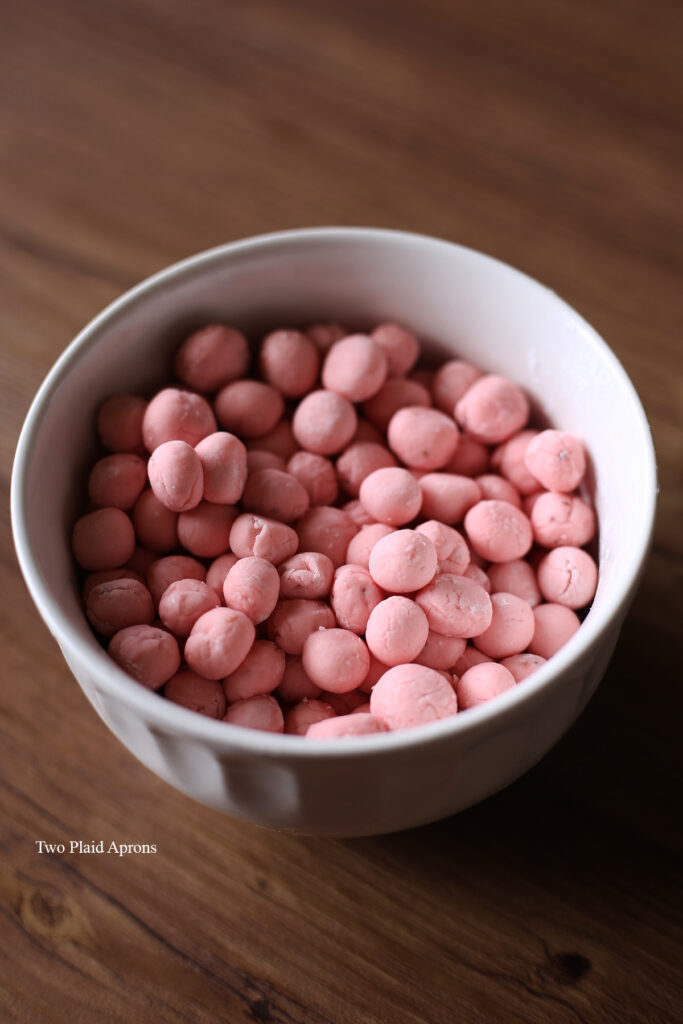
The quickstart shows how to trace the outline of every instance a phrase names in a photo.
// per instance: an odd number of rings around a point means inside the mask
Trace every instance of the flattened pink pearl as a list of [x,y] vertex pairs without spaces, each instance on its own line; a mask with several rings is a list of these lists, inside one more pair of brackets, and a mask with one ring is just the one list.
[[210,679],[219,679],[232,673],[242,662],[251,648],[255,635],[254,626],[250,619],[240,612],[232,609],[219,607],[206,612],[195,623],[185,645],[184,654],[188,666],[194,671]]
[[171,551],[178,546],[177,525],[178,513],[172,511],[162,504],[151,489],[147,489],[139,496],[132,510],[132,518],[137,540],[145,547],[156,553],[161,554]]
[[427,407],[431,406],[431,397],[426,387],[416,381],[400,377],[391,377],[375,395],[363,403],[363,411],[365,415],[372,424],[381,431],[386,431],[393,416],[400,410],[406,407],[413,407],[418,406]]
[[356,688],[366,676],[370,663],[370,657],[366,644],[354,633],[346,629],[333,628],[325,630],[318,630],[308,635],[303,646],[302,657],[303,667],[310,678],[323,689],[336,693],[346,693]]
[[346,551],[346,564],[356,564],[368,570],[370,553],[375,544],[381,539],[394,532],[394,528],[382,523],[374,523],[363,527],[351,540]]
[[525,454],[529,443],[540,433],[532,428],[521,431],[496,448],[491,457],[491,466],[514,485],[519,493],[523,495],[531,494],[539,488],[539,483],[526,467]]
[[325,456],[311,452],[301,451],[294,454],[286,465],[287,472],[294,476],[307,491],[311,506],[332,505],[338,498],[338,482],[334,464]]
[[176,673],[180,665],[180,654],[177,642],[173,636],[164,630],[148,625],[134,625],[121,630],[114,635],[108,644],[108,653],[121,668],[144,686],[156,690]]
[[327,629],[336,627],[336,620],[331,608],[325,602],[303,599],[281,599],[266,624],[267,634],[286,654],[301,655],[306,638],[312,632],[321,628]]
[[334,392],[353,402],[362,402],[378,392],[386,380],[388,368],[387,356],[380,345],[367,335],[355,334],[342,339],[334,344],[327,353],[323,364],[321,378],[324,388]]
[[560,604],[572,609],[584,608],[593,599],[597,587],[598,571],[595,561],[585,550],[571,546],[560,546],[552,550],[541,559],[537,571],[537,577],[540,590],[546,601]]
[[359,566],[349,564],[341,567],[336,571],[331,590],[330,601],[337,623],[342,627],[360,635],[365,632],[371,611],[385,598],[384,593],[372,579],[368,571]]
[[468,511],[464,520],[465,530],[474,551],[482,557],[493,562],[503,562],[521,558],[530,550],[533,541],[531,525],[526,515],[519,509],[505,501],[488,500],[479,502]]
[[216,593],[219,599],[219,603],[222,603],[223,597],[223,585],[228,572],[237,561],[237,556],[230,552],[216,558],[209,567],[206,576],[206,582]]
[[175,674],[164,686],[164,697],[174,703],[193,711],[215,719],[222,719],[226,711],[226,700],[220,683],[214,680],[207,679],[190,670],[185,670]]
[[186,338],[178,350],[174,362],[174,372],[179,379],[198,391],[212,392],[216,391],[228,382],[242,376],[247,370],[249,362],[249,347],[245,336],[233,327],[221,324],[209,324],[195,331]]
[[483,474],[476,477],[475,480],[480,489],[482,500],[501,500],[506,501],[516,507],[521,508],[521,499],[519,493],[513,485],[501,476],[494,474]]
[[275,694],[279,699],[288,704],[296,704],[306,699],[316,698],[323,692],[310,678],[305,671],[300,657],[289,655],[285,655],[286,660],[283,678],[276,690]]
[[96,421],[96,428],[99,440],[108,451],[116,453],[135,453],[143,449],[142,423],[147,404],[146,400],[136,395],[119,394],[111,397],[103,402],[98,411]]
[[449,524],[460,523],[471,507],[481,500],[481,490],[475,482],[467,477],[449,473],[428,473],[420,477],[419,484],[422,494],[422,515]]
[[330,591],[335,570],[330,558],[319,552],[299,552],[281,564],[278,568],[280,579],[280,596],[284,598],[294,598],[317,599],[327,597]]
[[295,526],[300,551],[318,551],[328,556],[336,568],[344,563],[347,548],[350,541],[359,528],[344,510],[326,506],[318,506],[311,509],[297,521]]
[[271,696],[263,695],[240,700],[229,706],[223,720],[230,724],[267,732],[280,733],[284,732],[284,721],[282,711],[276,699]]
[[360,489],[360,500],[363,507],[376,521],[395,526],[404,525],[416,517],[420,511],[422,503],[422,492],[419,484],[408,470],[398,467],[389,467],[373,471],[362,483]]
[[223,586],[223,595],[226,606],[241,612],[249,618],[253,623],[258,624],[266,620],[273,611],[278,601],[280,581],[277,569],[270,561],[260,557],[248,556],[239,559],[227,573]]
[[337,323],[333,322],[325,322],[313,324],[306,328],[305,333],[314,343],[321,353],[326,353],[331,347],[336,342],[347,336],[349,332],[343,327]]
[[338,453],[349,443],[357,428],[357,416],[354,406],[344,397],[331,391],[319,390],[307,394],[298,405],[292,420],[292,428],[295,439],[301,447],[316,454],[329,455]]
[[241,441],[233,435],[224,431],[217,431],[202,439],[194,448],[202,466],[204,483],[203,498],[213,503],[232,505],[238,502],[242,495],[247,477],[247,452]]
[[535,540],[544,547],[553,548],[566,545],[581,547],[590,541],[594,535],[596,526],[595,514],[592,508],[578,496],[551,491],[541,493],[537,496],[530,513],[531,524]]
[[490,700],[516,685],[512,674],[504,667],[494,662],[486,662],[472,667],[464,673],[456,684],[456,689],[458,704],[462,711],[477,706]]
[[132,556],[135,546],[135,534],[131,521],[124,511],[117,508],[102,508],[80,517],[75,524],[72,533],[72,551],[77,562],[84,570],[95,571],[119,568]]
[[471,438],[466,434],[461,434],[455,453],[443,468],[447,472],[472,478],[487,472],[490,460],[489,450],[487,446]]
[[285,654],[273,642],[266,640],[256,640],[249,652],[238,668],[223,680],[223,688],[226,698],[231,704],[235,701],[272,693],[282,681],[285,669]]
[[526,652],[513,655],[502,660],[501,664],[510,671],[517,683],[522,681],[531,675],[546,662],[546,659],[537,655]]
[[486,375],[474,382],[458,402],[455,409],[455,417],[460,426],[474,439],[487,444],[497,444],[506,440],[525,426],[529,416],[529,404],[527,398],[518,386],[506,378],[496,375]]
[[165,627],[175,635],[181,637],[188,637],[196,621],[205,613],[219,606],[220,602],[214,590],[205,583],[195,579],[182,579],[171,584],[164,592],[159,602],[159,616]]
[[320,360],[318,349],[308,336],[297,330],[282,329],[269,333],[262,343],[259,360],[261,373],[267,382],[277,389],[287,398],[296,398],[306,394],[314,387],[318,376]]
[[170,510],[176,512],[184,512],[198,505],[202,498],[204,486],[203,468],[198,455],[192,447],[183,440],[166,441],[153,451],[148,464],[148,472],[151,487],[159,501]]
[[369,571],[374,581],[388,593],[404,594],[416,591],[427,585],[436,576],[437,566],[437,554],[435,546],[425,534],[414,530],[403,529],[392,533],[377,542],[370,553],[369,562]]
[[443,467],[453,455],[457,447],[459,436],[458,428],[450,417],[435,409],[427,409],[421,406],[412,406],[398,410],[389,423],[387,434],[389,446],[407,466],[428,471]]
[[443,364],[435,374],[432,384],[432,393],[436,407],[452,416],[456,404],[471,385],[483,375],[482,371],[473,365],[463,360],[453,359]]
[[370,698],[371,713],[377,716],[392,730],[410,728],[448,717],[458,712],[458,702],[452,687],[439,672],[424,666],[409,664],[403,664],[390,669],[382,676],[373,689]]
[[315,723],[336,717],[332,707],[324,701],[313,699],[311,700],[304,700],[292,707],[285,717],[284,728],[285,733],[296,735],[305,735],[310,727]]
[[383,721],[376,716],[369,714],[350,713],[350,714],[321,721],[310,725],[306,733],[306,738],[313,740],[324,740],[350,738],[379,733],[387,731],[387,727]]
[[383,350],[388,360],[388,376],[393,377],[402,377],[411,371],[417,362],[420,350],[418,339],[411,331],[401,325],[394,323],[384,323],[377,326],[371,333],[372,338]]
[[493,592],[504,592],[513,594],[527,602],[533,608],[541,602],[541,594],[536,581],[536,575],[531,565],[522,559],[517,559],[512,561],[503,563],[493,563],[489,566],[487,574],[491,584]]
[[148,451],[152,452],[162,444],[169,441],[183,441],[193,447],[205,437],[216,431],[216,421],[209,403],[201,395],[174,388],[166,388],[159,392],[148,404],[143,417],[142,428],[144,443]]
[[145,461],[135,454],[121,453],[104,457],[95,463],[90,473],[88,483],[88,494],[93,505],[100,507],[115,507],[126,511],[131,509],[146,486],[147,478],[147,469]]
[[579,485],[585,473],[586,465],[585,451],[580,440],[570,433],[549,429],[542,432],[530,441],[525,453],[525,464],[530,473],[547,489],[564,492],[571,492]]
[[245,513],[237,517],[231,528],[229,541],[231,550],[241,558],[252,556],[264,558],[276,565],[290,557],[296,552],[299,542],[296,532],[290,527],[278,521],[254,515],[250,513]]
[[203,582],[206,577],[206,571],[204,567],[197,559],[182,555],[171,555],[154,561],[149,567],[146,574],[146,583],[157,608],[163,594],[172,583],[184,579],[195,579]]
[[574,611],[564,605],[554,603],[540,604],[533,611],[535,622],[535,628],[533,637],[529,647],[530,653],[536,654],[547,659],[551,658],[578,630],[580,626],[580,621]]
[[294,476],[277,469],[262,469],[251,474],[248,478],[242,497],[242,506],[247,511],[284,522],[291,522],[301,518],[309,508],[309,499],[308,492]]
[[221,389],[215,398],[214,409],[218,423],[224,430],[246,438],[257,438],[273,430],[284,414],[285,406],[282,394],[272,386],[261,381],[249,380],[236,380]]
[[431,583],[417,593],[415,600],[419,607],[425,612],[430,629],[445,636],[467,638],[477,636],[490,626],[492,615],[492,606],[491,599],[484,589],[478,584],[464,576],[453,574],[441,574]]
[[464,638],[443,636],[430,630],[425,644],[419,655],[414,659],[415,663],[420,664],[438,670],[444,670],[452,668],[465,651],[466,642]]
[[101,583],[90,588],[85,603],[86,614],[93,628],[103,636],[111,637],[120,630],[129,626],[145,624],[150,626],[154,618],[154,609],[151,596],[142,582],[126,577]]
[[501,659],[524,651],[533,637],[535,622],[531,606],[524,600],[510,593],[498,592],[491,595],[492,609],[492,621],[485,631],[474,638],[475,646],[493,659]]
[[402,596],[391,596],[378,604],[372,611],[368,619],[366,629],[366,643],[373,656],[386,665],[394,666],[409,662],[419,655],[427,640],[429,629],[428,621],[424,612],[414,601]]
[[415,527],[417,532],[423,534],[431,541],[435,548],[437,556],[437,574],[450,573],[458,575],[464,575],[470,561],[470,553],[467,543],[458,531],[443,523],[432,519]]
[[203,500],[193,509],[180,513],[177,526],[179,542],[196,557],[215,558],[228,551],[231,527],[237,516],[237,511],[233,506],[214,504]]
[[346,493],[354,497],[358,497],[361,484],[369,474],[381,468],[397,466],[397,462],[394,456],[385,446],[369,442],[357,442],[347,447],[337,460],[336,467],[339,482]]

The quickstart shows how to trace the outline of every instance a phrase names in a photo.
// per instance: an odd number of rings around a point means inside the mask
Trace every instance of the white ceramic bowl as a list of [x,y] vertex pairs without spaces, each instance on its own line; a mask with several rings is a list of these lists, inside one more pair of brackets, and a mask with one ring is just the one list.
[[[609,660],[643,568],[651,537],[656,493],[656,468],[649,428],[636,393],[620,363],[594,330],[555,294],[517,270],[477,252],[429,237],[385,230],[333,228],[286,232],[240,241],[198,255],[153,276],[114,302],[83,330],[54,365],[30,409],[17,449],[12,485],[12,515],[17,554],[32,597],[86,695],[111,730],[149,769],[188,795],[226,813],[262,825],[316,834],[355,835],[388,832],[435,820],[472,805],[513,781],[543,756],[572,724],[595,690]],[[439,356],[456,354],[518,381],[534,399],[536,412],[584,439],[592,461],[592,487],[600,521],[600,582],[593,606],[579,631],[561,651],[529,679],[487,705],[415,730],[327,743],[236,728],[182,709],[137,684],[114,664],[94,638],[81,607],[69,542],[71,526],[82,505],[86,470],[94,455],[93,420],[97,405],[112,392],[145,390],[169,376],[169,356],[187,330],[206,321],[225,320],[256,336],[269,327],[332,319],[358,328],[390,318],[406,324]]]

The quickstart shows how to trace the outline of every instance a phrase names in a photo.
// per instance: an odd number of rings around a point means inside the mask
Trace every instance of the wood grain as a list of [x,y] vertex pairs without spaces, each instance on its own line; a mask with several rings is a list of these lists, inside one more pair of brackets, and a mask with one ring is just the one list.
[[[121,290],[162,266],[213,244],[267,230],[325,223],[384,225],[435,234],[483,249],[539,277],[574,304],[608,339],[637,385],[654,430],[662,488],[653,556],[605,681],[581,720],[548,758],[507,791],[459,817],[404,834],[354,841],[313,840],[266,832],[221,817],[170,789],[133,760],[93,714],[28,598],[13,556],[6,500],[1,510],[4,672],[0,694],[0,1018],[12,1022],[112,1021],[436,1024],[492,1022],[675,1022],[683,1018],[680,972],[680,832],[678,826],[683,558],[681,290],[680,4],[639,2],[410,0],[222,3],[216,0],[25,1],[0,13],[0,316],[2,324],[2,489],[7,496],[13,448],[30,399],[54,359],[78,329]],[[155,856],[38,855],[33,841],[88,839],[157,844]]]

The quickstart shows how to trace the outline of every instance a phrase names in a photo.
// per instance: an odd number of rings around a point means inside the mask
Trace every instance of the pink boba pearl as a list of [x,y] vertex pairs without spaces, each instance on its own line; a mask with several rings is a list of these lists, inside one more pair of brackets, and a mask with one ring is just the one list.
[[265,621],[273,611],[278,601],[280,582],[278,571],[271,562],[261,557],[248,556],[239,559],[229,571],[226,576],[223,587],[223,595],[226,606],[241,612],[255,624]]
[[286,654],[301,655],[307,635],[317,630],[334,628],[336,624],[335,617],[330,607],[325,602],[303,599],[281,599],[266,624],[267,634]]
[[371,332],[372,339],[384,350],[388,363],[388,376],[393,377],[403,377],[411,371],[418,360],[420,348],[418,340],[414,334],[406,328],[396,323],[382,323]]
[[284,721],[282,711],[276,699],[271,696],[263,695],[240,700],[229,706],[223,720],[229,724],[257,730],[281,734],[284,730]]
[[482,500],[500,500],[508,502],[516,507],[521,508],[521,499],[519,493],[513,485],[501,476],[494,474],[484,474],[476,477],[475,480],[480,489]]
[[179,541],[183,547],[197,557],[214,558],[228,551],[231,527],[237,516],[237,511],[233,506],[214,504],[203,500],[194,508],[179,515],[177,527]]
[[462,397],[470,386],[483,375],[481,370],[464,360],[454,359],[443,364],[435,374],[432,384],[432,392],[435,406],[452,417],[456,404]]
[[506,563],[491,564],[488,569],[488,576],[494,592],[505,592],[515,595],[534,607],[540,603],[541,596],[536,579],[536,575],[531,565],[522,559],[516,559]]
[[93,628],[103,636],[110,637],[126,627],[137,625],[151,625],[154,619],[154,609],[151,596],[142,582],[126,577],[106,582],[101,582],[90,589],[85,602],[86,615]]
[[261,347],[259,362],[261,373],[267,382],[277,389],[287,398],[296,398],[306,394],[314,387],[318,376],[320,360],[318,349],[308,336],[299,331],[286,329],[275,331],[266,336]]
[[471,562],[462,574],[479,585],[490,595],[493,591],[491,581],[487,573],[478,565]]
[[389,593],[404,594],[416,591],[427,585],[437,573],[437,552],[435,546],[425,534],[415,530],[403,529],[392,533],[377,542],[370,553],[369,562],[370,575],[377,584]]
[[165,684],[164,691],[165,698],[176,704],[214,719],[222,719],[226,711],[226,700],[220,683],[214,680],[207,679],[190,670],[185,670],[176,674]]
[[389,446],[407,466],[428,471],[443,467],[453,455],[457,447],[459,436],[458,429],[451,418],[438,410],[428,409],[418,405],[404,408],[395,413],[389,424],[387,434]]
[[285,654],[273,642],[266,640],[256,640],[249,652],[238,668],[223,680],[223,688],[226,698],[231,704],[235,701],[272,693],[282,682],[285,669]]
[[297,479],[307,492],[311,506],[332,505],[338,498],[338,482],[334,464],[329,459],[322,455],[310,452],[301,451],[294,454],[286,465],[287,472]]
[[285,655],[286,662],[282,680],[275,692],[276,696],[287,704],[296,704],[306,699],[316,698],[323,692],[308,676],[304,670],[301,658],[293,655]]
[[296,532],[290,527],[276,520],[244,513],[235,520],[230,531],[230,549],[241,558],[252,556],[264,558],[276,565],[290,557],[297,551],[298,539]]
[[214,392],[230,381],[242,376],[247,370],[249,363],[249,347],[244,334],[229,326],[220,324],[212,324],[203,327],[188,336],[177,351],[174,363],[174,371],[177,378],[198,391]]
[[560,546],[547,553],[540,561],[537,571],[537,577],[540,590],[546,601],[563,605],[571,609],[583,608],[593,599],[597,587],[598,571],[595,561],[585,550],[571,546]]
[[145,487],[147,479],[147,470],[145,461],[135,454],[121,453],[107,456],[97,461],[91,470],[88,482],[88,492],[91,502],[98,507],[115,507],[127,511],[131,509]]
[[84,582],[81,593],[82,601],[86,605],[90,594],[93,589],[103,583],[107,583],[119,580],[135,580],[144,585],[144,577],[128,567],[128,566],[118,569],[104,570],[88,574],[87,578]]
[[301,447],[316,454],[331,455],[340,452],[350,441],[356,431],[357,417],[354,406],[344,397],[331,391],[318,390],[306,395],[298,405],[291,423],[295,439]]
[[278,568],[280,579],[280,596],[284,598],[294,598],[317,599],[327,597],[330,591],[335,570],[330,558],[319,552],[299,552],[281,564]]
[[330,558],[336,568],[344,563],[349,542],[359,529],[349,515],[341,509],[325,506],[319,506],[311,509],[297,521],[295,527],[298,538],[299,549],[303,551],[317,551],[326,555]]
[[325,322],[313,324],[306,328],[305,333],[313,342],[321,353],[326,353],[332,346],[336,342],[347,336],[349,332],[343,327],[337,323],[333,322]]
[[373,610],[384,598],[385,594],[372,579],[368,571],[359,566],[349,564],[341,567],[336,571],[330,594],[330,602],[338,625],[359,635],[365,632],[370,614]]
[[410,728],[452,716],[458,712],[458,702],[452,687],[439,672],[424,666],[409,664],[401,664],[389,670],[382,676],[373,689],[370,698],[371,713],[377,716],[392,730]]
[[458,575],[464,575],[470,561],[470,553],[467,543],[458,531],[443,523],[432,519],[415,527],[417,532],[427,537],[432,543],[435,548],[437,556],[437,574],[450,573]]
[[245,511],[254,513],[284,522],[291,522],[301,518],[309,509],[309,499],[308,492],[294,476],[276,469],[262,469],[251,474],[248,478],[242,497],[242,505]]
[[314,723],[335,717],[335,713],[332,707],[324,701],[313,699],[303,701],[295,705],[285,716],[284,727],[284,733],[303,736]]
[[130,519],[121,509],[108,507],[96,510],[79,518],[75,524],[72,533],[72,550],[77,563],[84,569],[91,571],[119,568],[132,556],[135,546],[135,533]]
[[581,547],[594,537],[596,523],[593,509],[578,496],[551,491],[539,493],[534,502],[530,514],[531,524],[535,540],[544,547],[553,548],[566,545]]
[[467,638],[476,636],[482,633],[489,627],[492,617],[492,607],[491,598],[480,585],[464,576],[453,574],[440,574],[430,584],[418,592],[415,598],[416,603],[425,613],[431,630],[445,636]]
[[470,668],[476,665],[490,662],[493,660],[485,655],[470,643],[468,643],[462,655],[460,656],[452,667],[456,676],[460,677]]
[[306,738],[313,740],[323,740],[351,738],[358,736],[370,735],[388,731],[384,722],[376,716],[369,714],[357,714],[352,713],[325,720],[312,724],[306,732]]
[[159,500],[151,489],[147,489],[139,496],[132,510],[132,518],[137,540],[145,547],[158,554],[163,554],[173,550],[178,546],[177,526],[178,514],[165,507]]
[[351,443],[337,459],[336,468],[339,482],[344,491],[353,497],[358,497],[361,484],[368,475],[380,468],[393,467],[397,465],[396,457],[384,446],[370,442]]
[[206,576],[206,582],[208,586],[212,588],[219,598],[219,603],[223,602],[223,586],[226,576],[237,560],[237,556],[230,552],[216,558],[209,567]]
[[328,351],[323,364],[321,378],[324,388],[340,395],[352,402],[362,402],[378,392],[386,380],[388,368],[387,356],[381,347],[367,335],[354,334],[338,341]]
[[354,633],[346,629],[333,628],[324,630],[318,630],[308,635],[303,646],[302,657],[303,667],[310,678],[323,689],[336,693],[346,693],[355,689],[363,681],[369,668],[370,658],[366,644]]
[[142,425],[144,444],[148,451],[152,452],[162,444],[169,441],[183,441],[193,447],[205,437],[216,431],[216,421],[212,410],[207,400],[198,394],[173,388],[166,388],[159,392],[146,407]]
[[146,575],[146,583],[157,608],[164,593],[172,583],[185,579],[195,579],[203,582],[206,577],[206,571],[203,565],[194,558],[181,555],[171,555],[157,560],[150,565]]
[[425,644],[419,655],[414,659],[415,663],[438,670],[444,670],[452,668],[465,651],[466,640],[458,637],[446,637],[430,630]]
[[530,441],[525,453],[525,463],[528,470],[546,489],[563,492],[573,491],[580,483],[585,473],[586,465],[585,452],[581,441],[569,433],[551,429],[543,431]]
[[282,394],[270,385],[260,381],[250,380],[236,380],[221,389],[214,400],[214,409],[218,423],[224,430],[246,438],[257,438],[273,430],[284,414],[285,406]]
[[[269,468],[278,469],[282,471],[287,471],[287,463],[285,459],[273,452],[256,449],[248,449],[246,458],[247,462],[247,475],[262,469]],[[335,486],[336,484],[336,474],[335,476]]]
[[116,453],[136,453],[143,448],[142,424],[147,402],[139,396],[122,394],[110,397],[99,408],[96,420],[96,427],[99,440],[108,451]]
[[360,501],[364,508],[375,520],[389,525],[398,526],[408,523],[419,514],[422,503],[422,492],[419,484],[408,470],[398,467],[388,467],[372,472],[362,483],[360,489]]
[[386,665],[394,666],[409,662],[419,655],[428,638],[429,628],[427,617],[422,609],[413,601],[403,596],[391,596],[378,604],[372,611],[368,619],[366,629],[366,643],[373,656]]
[[533,636],[535,624],[532,608],[525,600],[510,593],[498,592],[491,595],[492,611],[492,621],[485,631],[474,638],[475,646],[493,659],[501,659],[525,651]]
[[241,441],[233,435],[224,431],[218,431],[207,436],[196,445],[195,451],[202,465],[204,483],[203,496],[205,500],[213,503],[231,505],[239,501],[242,495],[247,477],[247,452]]
[[108,653],[123,670],[143,685],[154,690],[160,687],[178,671],[180,664],[180,654],[177,642],[173,636],[164,630],[148,625],[134,625],[122,629],[113,636],[108,645]]
[[254,625],[248,617],[240,612],[229,608],[217,607],[203,614],[195,623],[185,645],[184,653],[187,664],[194,671],[210,679],[219,679],[231,674],[242,663],[252,646],[255,635]]
[[486,500],[475,504],[466,514],[464,524],[467,535],[474,551],[482,557],[493,562],[505,562],[521,558],[530,550],[533,540],[530,522],[524,513],[506,501]]
[[346,551],[346,564],[356,564],[368,570],[370,553],[375,544],[381,539],[394,532],[394,528],[382,523],[374,523],[363,527],[351,540]]
[[458,704],[461,710],[475,707],[501,694],[515,685],[515,679],[511,672],[501,665],[494,662],[486,662],[472,667],[464,673],[456,684],[456,689]]
[[510,656],[502,660],[501,664],[510,671],[517,683],[521,682],[532,674],[546,662],[546,659],[537,655],[526,652]]
[[535,624],[534,634],[529,646],[530,653],[549,659],[576,633],[580,626],[580,621],[574,611],[564,605],[553,603],[539,605],[533,609]]
[[363,411],[365,415],[372,424],[381,431],[386,431],[391,420],[396,413],[403,408],[420,406],[428,408],[431,404],[431,398],[427,388],[413,380],[400,377],[393,377],[388,379],[381,389],[371,398],[363,404]]
[[455,453],[443,468],[447,472],[472,478],[487,472],[490,460],[490,454],[487,446],[471,438],[466,434],[461,434]]
[[343,693],[336,693],[329,691],[322,691],[319,698],[330,705],[338,716],[347,715],[353,712],[355,708],[367,702],[367,695],[358,689]]
[[465,431],[476,440],[488,444],[497,444],[508,439],[525,425],[529,416],[529,404],[527,398],[518,386],[506,378],[495,375],[487,375],[480,378],[471,385],[457,404],[455,410],[456,420]]
[[195,623],[203,614],[220,605],[220,601],[214,590],[205,583],[194,579],[182,579],[171,584],[164,592],[159,602],[159,616],[165,627],[177,637],[188,637]]
[[515,487],[520,494],[527,495],[539,489],[539,483],[526,467],[525,458],[526,451],[530,442],[539,434],[537,430],[527,429],[521,431],[496,448],[491,457],[491,465]]
[[153,451],[148,464],[148,472],[151,487],[159,501],[170,510],[176,512],[184,512],[197,506],[202,499],[204,484],[202,463],[194,449],[184,441],[166,441]]
[[289,420],[283,419],[270,431],[257,438],[248,440],[246,445],[247,451],[252,450],[267,451],[282,458],[285,462],[299,450],[299,445],[294,437],[292,426]]
[[422,494],[422,515],[449,524],[460,523],[470,508],[481,500],[481,490],[475,482],[467,477],[449,473],[428,473],[420,477],[419,484]]
[[375,519],[364,509],[359,499],[354,499],[342,505],[342,510],[347,514],[358,529],[376,523]]

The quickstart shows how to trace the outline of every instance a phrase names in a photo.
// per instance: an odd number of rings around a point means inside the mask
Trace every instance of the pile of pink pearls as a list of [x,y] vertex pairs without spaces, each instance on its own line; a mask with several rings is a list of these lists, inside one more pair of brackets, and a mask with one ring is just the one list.
[[107,454],[95,463],[88,479],[89,509],[73,528],[72,545],[77,564],[87,573],[82,594],[87,617],[120,668],[175,703],[232,724],[323,739],[404,729],[453,715],[490,700],[528,677],[574,635],[597,587],[597,564],[583,548],[596,533],[595,512],[577,492],[587,464],[581,441],[563,431],[530,429],[528,400],[516,383],[455,358],[436,369],[417,369],[419,340],[405,327],[387,322],[367,334],[349,334],[336,323],[273,331],[262,340],[253,377],[249,375],[251,350],[243,334],[227,325],[206,325],[185,339],[174,358],[175,382],[148,399],[120,394],[105,401],[97,414],[97,434]]

